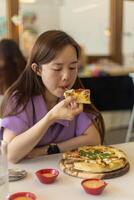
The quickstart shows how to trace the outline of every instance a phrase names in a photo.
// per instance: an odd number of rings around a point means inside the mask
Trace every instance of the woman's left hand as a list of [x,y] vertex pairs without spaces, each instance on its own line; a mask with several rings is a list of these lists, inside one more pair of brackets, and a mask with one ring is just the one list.
[[35,148],[24,158],[28,158],[29,159],[39,157],[37,156],[47,155],[47,147],[48,149],[47,144],[46,146]]

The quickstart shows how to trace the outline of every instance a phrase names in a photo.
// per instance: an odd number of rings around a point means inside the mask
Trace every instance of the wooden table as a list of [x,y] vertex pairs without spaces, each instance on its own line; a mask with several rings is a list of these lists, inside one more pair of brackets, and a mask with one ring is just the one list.
[[[28,160],[22,161],[21,163],[15,164],[10,164],[9,162],[9,167],[12,168],[17,168],[24,169],[28,172],[28,176],[25,179],[10,183],[10,194],[17,192],[26,191],[32,192],[37,195],[37,200],[90,200],[88,199],[97,200],[99,199],[104,200],[133,200],[134,198],[134,142],[129,142],[131,143],[127,143],[116,145],[113,146],[120,148],[125,151],[128,157],[130,164],[130,171],[126,174],[120,177],[106,180],[109,184],[108,185],[100,196],[93,196],[88,194],[82,189],[81,184],[81,179],[69,176],[65,174],[60,170],[59,165],[59,161],[63,155],[59,154],[50,156],[37,157],[39,158]],[[59,170],[60,174],[56,182],[52,184],[48,185],[40,183],[37,179],[35,175],[35,171],[43,168],[55,168]]]

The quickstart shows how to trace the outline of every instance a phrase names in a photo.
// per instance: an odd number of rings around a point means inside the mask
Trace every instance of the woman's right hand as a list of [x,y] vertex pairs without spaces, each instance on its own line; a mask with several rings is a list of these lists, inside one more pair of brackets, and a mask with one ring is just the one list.
[[49,116],[51,116],[52,121],[63,120],[71,120],[69,121],[73,120],[74,117],[78,114],[83,111],[83,104],[80,104],[76,103],[75,99],[73,97],[69,97],[65,99],[60,102],[51,109],[48,113]]

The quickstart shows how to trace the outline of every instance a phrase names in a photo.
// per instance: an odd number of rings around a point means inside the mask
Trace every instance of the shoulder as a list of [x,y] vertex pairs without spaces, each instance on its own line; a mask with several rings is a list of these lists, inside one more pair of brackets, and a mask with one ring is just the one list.
[[[11,112],[8,116],[8,114],[4,117],[1,120],[1,127],[7,128],[15,132],[15,133],[19,133],[23,132],[33,125],[34,121],[33,123],[33,103],[36,104],[35,107],[37,111],[38,106],[36,106],[36,105],[40,103],[40,101],[38,101],[40,98],[37,99],[37,97],[33,97],[33,100],[31,97],[25,107],[22,106],[24,105],[19,106],[17,110],[13,113]],[[10,102],[11,103],[7,106],[11,105],[9,109],[12,110],[13,106],[16,104],[16,100],[15,95]]]
[[82,112],[77,116],[77,120],[82,120],[82,119],[86,120],[85,119],[89,120],[93,121],[91,120],[95,119],[95,115],[94,115],[91,113]]
[[10,110],[11,107],[11,109],[16,108],[17,113],[19,110],[19,113],[22,109],[22,108],[26,109],[30,109],[32,107],[30,106],[36,105],[38,106],[42,100],[43,96],[42,98],[42,95],[33,96],[28,99],[28,101],[24,101],[23,104],[21,101],[19,104],[18,100],[18,96],[14,93],[8,100],[7,104]]

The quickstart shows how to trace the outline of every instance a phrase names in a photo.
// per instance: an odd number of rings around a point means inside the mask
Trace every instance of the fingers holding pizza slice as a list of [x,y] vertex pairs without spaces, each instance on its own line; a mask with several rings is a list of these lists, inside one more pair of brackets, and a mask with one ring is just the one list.
[[90,97],[90,90],[88,89],[69,89],[71,90],[66,90],[64,93],[64,97],[66,98],[71,96],[75,98],[77,103],[87,104],[91,104]]

